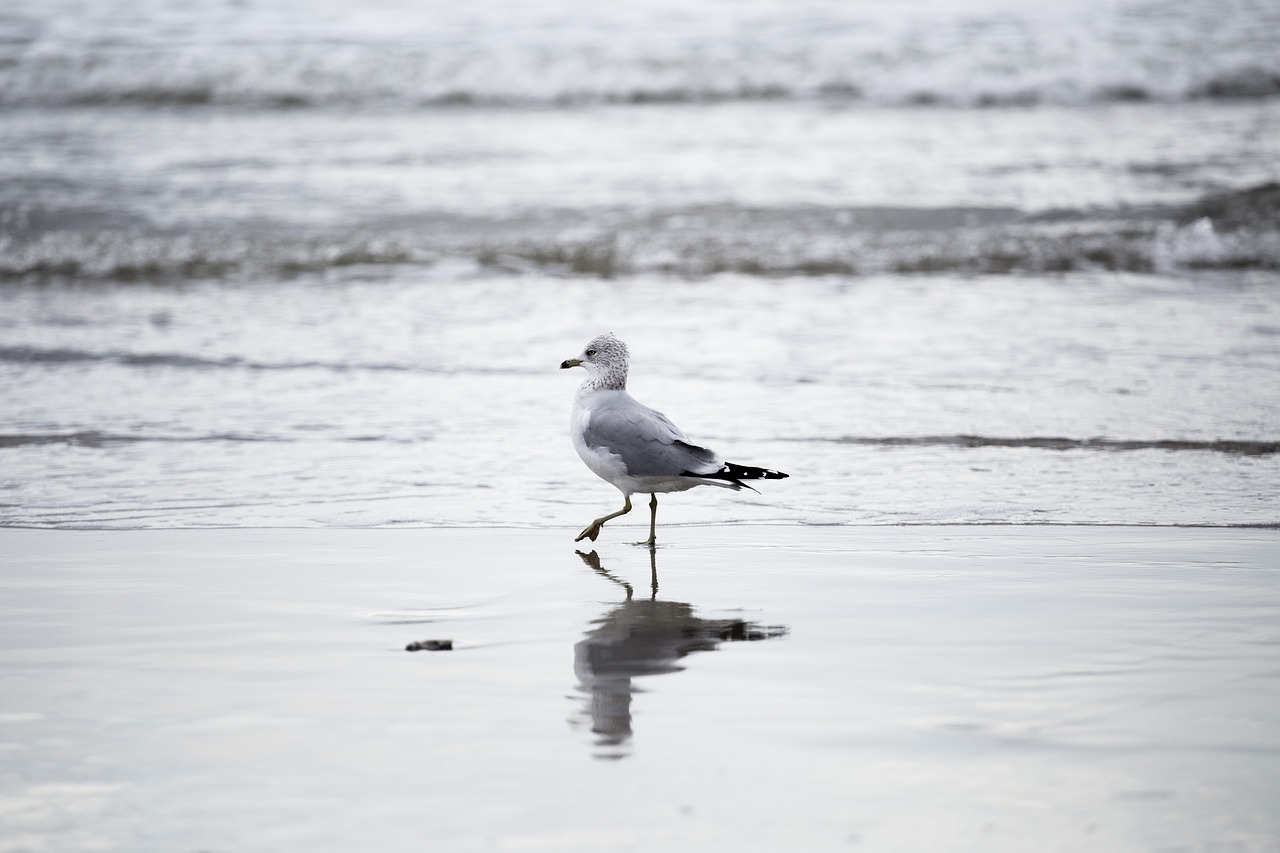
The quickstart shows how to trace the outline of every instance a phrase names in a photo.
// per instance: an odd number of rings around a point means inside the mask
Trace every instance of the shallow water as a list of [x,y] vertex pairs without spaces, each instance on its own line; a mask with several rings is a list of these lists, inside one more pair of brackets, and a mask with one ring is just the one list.
[[[0,813],[4,851],[138,850],[705,849],[1009,850],[1277,849],[1278,618],[1275,531],[1084,528],[743,528],[676,530],[656,552],[614,544],[586,557],[574,553],[569,531],[3,531],[0,570]],[[411,641],[452,639],[453,652],[405,652]]]
[[264,285],[192,284],[6,288],[0,368],[5,386],[1,522],[44,526],[580,525],[614,507],[618,493],[582,468],[567,439],[568,409],[581,373],[556,369],[596,331],[610,328],[632,345],[632,392],[735,461],[778,468],[793,476],[756,494],[701,490],[663,499],[662,523],[757,521],[828,523],[1018,522],[1200,524],[1270,524],[1280,517],[1280,457],[1274,425],[1280,421],[1280,396],[1269,392],[1280,370],[1278,281],[1270,274],[1216,278],[1098,275],[764,280],[734,275],[694,281],[641,277],[613,282],[487,277],[425,281],[414,267],[322,279],[310,276]]
[[611,329],[633,347],[633,391],[730,459],[792,473],[760,495],[686,494],[664,502],[663,522],[1274,524],[1280,517],[1280,394],[1280,95],[1275,3],[1078,3],[1039,10],[1008,2],[753,3],[673,8],[660,1],[589,10],[563,4],[381,4],[374,10],[270,0],[197,7],[147,2],[0,4],[0,526],[83,527],[418,525],[579,526],[618,500],[576,462],[564,432],[575,379],[554,369],[594,334]]

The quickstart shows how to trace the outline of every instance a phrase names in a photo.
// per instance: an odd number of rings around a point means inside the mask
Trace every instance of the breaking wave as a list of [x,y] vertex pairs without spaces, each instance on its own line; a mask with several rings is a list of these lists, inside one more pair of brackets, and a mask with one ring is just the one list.
[[1081,2],[1040,6],[999,1],[959,4],[928,0],[839,4],[818,0],[740,4],[685,4],[675,20],[667,3],[591,4],[549,0],[527,10],[481,0],[465,5],[427,0],[380,3],[377,10],[335,7],[322,14],[292,0],[257,0],[229,5],[135,0],[121,16],[118,4],[38,4],[0,16],[0,104],[11,106],[144,105],[289,109],[329,106],[557,106],[591,104],[704,103],[729,100],[815,99],[883,105],[1013,106],[1126,101],[1261,98],[1280,95],[1280,58],[1273,35],[1280,29],[1280,6],[1254,0]]
[[548,59],[540,53],[526,57],[455,56],[397,48],[369,47],[366,54],[309,52],[291,56],[288,49],[274,48],[257,56],[243,50],[185,58],[160,49],[96,49],[87,53],[19,56],[0,63],[0,105],[35,107],[119,106],[173,107],[214,106],[253,109],[291,109],[332,107],[529,108],[796,100],[883,106],[1024,107],[1032,105],[1265,98],[1280,95],[1280,62],[1247,57],[1237,63],[1175,75],[1137,63],[1104,72],[1069,67],[1054,72],[990,74],[945,63],[902,71],[857,56],[830,60],[825,68],[800,55],[756,56],[752,62],[737,58],[716,62],[697,55],[656,60],[647,56],[608,62],[589,54]]
[[428,214],[334,232],[262,228],[171,233],[146,231],[139,227],[102,228],[93,217],[51,213],[43,220],[89,222],[90,226],[43,227],[0,234],[0,277],[22,280],[159,280],[293,274],[364,265],[450,265],[488,274],[544,273],[608,278],[646,273],[700,277],[724,272],[768,276],[949,272],[992,274],[1080,271],[1168,272],[1183,269],[1280,269],[1280,184],[1271,183],[1181,206],[1135,210],[1067,211],[1030,215],[1011,208],[861,208],[700,206],[655,212],[617,210],[581,211],[487,219]]

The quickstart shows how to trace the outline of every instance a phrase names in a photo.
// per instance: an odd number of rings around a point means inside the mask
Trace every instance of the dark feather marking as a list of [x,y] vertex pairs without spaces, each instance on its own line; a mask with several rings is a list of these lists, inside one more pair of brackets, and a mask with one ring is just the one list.
[[[681,476],[695,477],[701,479],[711,479],[731,481],[736,482],[741,480],[756,479],[779,479],[788,478],[788,474],[772,470],[726,462],[718,471],[707,473],[698,473],[687,471],[682,472]],[[739,487],[747,484],[738,482]]]

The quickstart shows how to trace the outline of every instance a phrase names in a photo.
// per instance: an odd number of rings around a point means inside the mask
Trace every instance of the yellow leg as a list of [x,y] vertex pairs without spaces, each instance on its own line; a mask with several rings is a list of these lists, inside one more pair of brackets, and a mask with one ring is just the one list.
[[596,519],[576,537],[575,541],[580,541],[585,538],[595,541],[601,531],[603,524],[607,521],[630,512],[632,508],[629,495],[624,498],[625,501],[623,509],[613,513]]

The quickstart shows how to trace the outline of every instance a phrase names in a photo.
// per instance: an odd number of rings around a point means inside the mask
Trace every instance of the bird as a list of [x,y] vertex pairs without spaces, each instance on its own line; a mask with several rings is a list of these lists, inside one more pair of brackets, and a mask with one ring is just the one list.
[[649,492],[651,512],[649,538],[639,544],[653,547],[656,543],[657,493],[684,491],[703,484],[736,490],[753,489],[744,480],[788,478],[786,472],[725,462],[714,450],[692,443],[683,431],[665,415],[639,402],[626,391],[630,355],[626,344],[609,332],[593,338],[578,356],[562,361],[560,369],[583,367],[588,374],[575,395],[571,417],[571,436],[574,448],[589,469],[623,493],[624,505],[620,510],[593,520],[574,540],[596,540],[606,522],[632,511],[631,495]]

